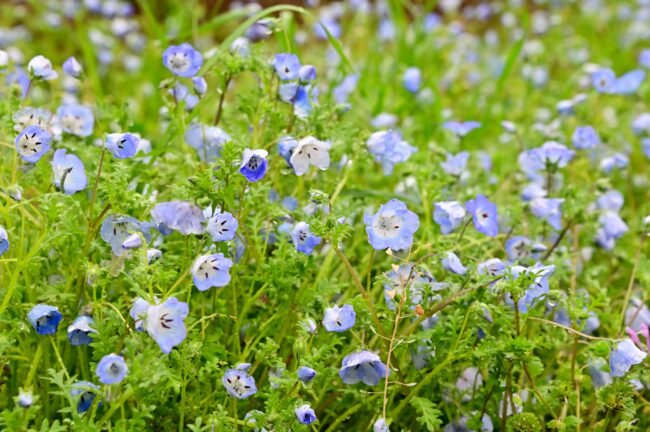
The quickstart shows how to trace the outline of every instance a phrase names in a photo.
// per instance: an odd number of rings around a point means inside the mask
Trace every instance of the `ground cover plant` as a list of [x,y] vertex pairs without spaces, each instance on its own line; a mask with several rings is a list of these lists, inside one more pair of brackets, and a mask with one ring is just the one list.
[[647,255],[650,125],[646,71],[650,66],[650,4],[646,1],[522,1],[458,2],[355,1],[297,5],[216,4],[199,1],[72,0],[3,2],[0,12],[0,429],[10,431],[522,431],[650,431],[650,321]]

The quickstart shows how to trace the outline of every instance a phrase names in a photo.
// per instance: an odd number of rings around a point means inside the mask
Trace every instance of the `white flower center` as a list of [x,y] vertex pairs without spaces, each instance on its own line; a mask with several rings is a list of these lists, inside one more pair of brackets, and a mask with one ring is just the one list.
[[81,134],[83,127],[83,122],[80,116],[77,116],[69,114],[62,117],[61,122],[64,128],[70,131],[74,134]]
[[30,134],[24,134],[19,142],[19,151],[21,155],[26,156],[30,156],[36,154],[39,150],[42,144],[39,136],[35,133]]
[[226,379],[231,390],[241,396],[247,392],[252,387],[245,383],[242,379],[240,375],[236,375],[233,377],[229,377]]
[[197,276],[203,280],[207,280],[211,278],[220,271],[220,270],[217,264],[218,262],[218,258],[206,258],[197,269]]
[[385,213],[379,215],[375,219],[373,223],[373,228],[375,232],[384,238],[393,238],[397,237],[403,224],[403,220],[391,213]]
[[187,53],[178,52],[173,54],[170,58],[170,64],[172,68],[180,72],[183,72],[189,69],[190,65],[189,59],[187,57]]

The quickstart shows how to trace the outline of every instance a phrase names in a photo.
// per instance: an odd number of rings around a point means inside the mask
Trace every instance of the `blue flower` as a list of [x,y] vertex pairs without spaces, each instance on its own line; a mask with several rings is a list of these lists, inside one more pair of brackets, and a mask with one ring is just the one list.
[[356,314],[352,306],[348,304],[346,304],[341,307],[335,306],[326,309],[324,314],[323,323],[326,330],[332,332],[343,332],[353,327],[356,319]]
[[513,262],[522,260],[526,258],[533,252],[541,252],[546,246],[539,244],[534,244],[529,238],[522,236],[514,236],[506,241],[505,248],[507,254],[510,261]]
[[331,143],[322,141],[310,136],[300,140],[295,148],[294,148],[289,161],[296,175],[300,176],[306,173],[311,165],[315,166],[322,170],[326,170],[330,164],[330,159],[328,151]]
[[595,130],[592,126],[582,126],[576,128],[572,136],[572,141],[575,148],[580,150],[585,149],[590,149],[595,147],[601,143],[600,138]]
[[79,315],[67,329],[68,338],[72,346],[88,345],[92,342],[92,338],[90,337],[90,333],[97,333],[97,331],[89,326],[95,323],[89,315]]
[[112,251],[115,255],[120,256],[124,253],[123,243],[128,238],[130,234],[139,229],[139,222],[134,218],[126,216],[119,216],[109,215],[103,220],[100,230],[100,237],[111,246]]
[[606,211],[599,217],[599,221],[603,230],[607,237],[614,239],[617,239],[623,236],[628,230],[628,226],[622,219],[619,214],[614,211]]
[[441,163],[442,168],[447,174],[455,176],[461,176],[465,170],[468,160],[469,156],[469,152],[461,152],[455,155],[447,153],[447,158],[445,162]]
[[58,328],[59,323],[63,317],[56,307],[44,304],[37,304],[32,308],[28,314],[28,319],[38,334],[43,335],[55,334]]
[[475,129],[481,127],[481,123],[476,121],[469,121],[465,122],[457,121],[448,121],[443,124],[443,128],[448,130],[452,132],[461,138],[465,136],[470,132]]
[[261,149],[253,150],[246,148],[244,151],[239,172],[250,182],[255,182],[261,180],[265,175],[268,165],[268,159],[267,161],[268,151]]
[[561,230],[562,219],[561,206],[565,199],[549,198],[536,198],[530,202],[530,207],[531,211],[536,217],[546,221],[556,230]]
[[376,161],[382,164],[383,171],[386,176],[392,174],[395,164],[407,161],[410,156],[418,150],[402,139],[402,135],[398,132],[390,130],[386,131],[379,131],[372,134],[367,141],[368,150],[374,157]]
[[638,56],[638,61],[639,65],[646,68],[650,68],[650,49],[645,49],[641,50]]
[[297,373],[298,377],[302,382],[307,383],[311,381],[316,375],[316,371],[313,369],[309,367],[305,366],[302,366],[298,369]]
[[192,78],[192,81],[193,87],[197,94],[202,95],[204,95],[207,91],[207,82],[204,77],[197,76]]
[[645,78],[645,71],[638,69],[627,73],[618,78],[613,85],[610,90],[612,94],[626,95],[635,94],[640,86],[643,82]]
[[[549,285],[548,278],[554,271],[556,267],[552,265],[546,266],[537,263],[535,266],[527,268],[522,266],[515,266],[511,267],[510,271],[512,279],[516,280],[523,275],[529,275],[533,277],[533,281],[528,287],[523,297],[518,300],[518,308],[522,313],[526,313],[528,309],[536,300],[549,292]],[[508,293],[506,296],[506,302],[511,305],[515,304]]]
[[273,62],[273,66],[276,72],[281,80],[294,80],[298,78],[301,65],[299,60],[297,56],[293,54],[282,53],[276,55]]
[[106,136],[105,145],[108,150],[117,158],[122,159],[133,157],[137,152],[138,146],[140,139],[136,136],[129,133],[111,133]]
[[25,161],[31,163],[35,163],[46,153],[50,150],[51,137],[50,133],[38,126],[34,125],[29,125],[15,138],[15,146],[21,158]]
[[540,147],[528,151],[533,166],[532,168],[538,171],[545,170],[548,166],[562,168],[566,166],[573,158],[575,154],[575,151],[569,149],[565,146],[554,141],[547,141]]
[[286,160],[286,161],[290,166],[290,159],[295,149],[298,145],[298,140],[290,136],[281,137],[278,141],[278,152],[281,157]]
[[624,197],[618,190],[613,189],[604,193],[599,196],[596,202],[597,207],[602,210],[609,211],[618,212],[622,207],[624,203]]
[[339,375],[345,384],[354,384],[362,382],[370,386],[374,386],[381,380],[385,378],[389,373],[385,364],[382,363],[378,355],[363,349],[362,351],[349,354],[343,359],[341,368],[339,371]]
[[479,263],[477,267],[478,274],[486,274],[492,276],[492,277],[504,275],[506,270],[506,264],[501,259],[493,258],[486,261]]
[[31,77],[38,80],[52,80],[58,78],[58,74],[55,70],[54,72],[51,61],[45,57],[41,55],[37,55],[31,59],[29,63],[27,68]]
[[472,214],[474,226],[480,232],[486,235],[493,237],[497,235],[499,231],[497,209],[496,205],[489,201],[485,196],[478,194],[475,199],[469,200],[466,204],[466,210]]
[[316,236],[312,234],[307,223],[303,221],[296,224],[292,230],[291,235],[292,239],[297,251],[301,252],[305,254],[310,255],[313,251],[315,247],[321,243],[321,237]]
[[642,363],[647,356],[647,354],[636,346],[632,340],[628,338],[618,343],[616,349],[610,352],[610,365],[611,375],[615,377],[621,377],[625,375],[633,365]]
[[54,174],[54,184],[59,190],[63,190],[65,194],[70,195],[85,189],[87,185],[87,179],[83,163],[75,154],[66,154],[66,149],[58,149],[54,154],[52,162],[51,162]]
[[14,71],[6,76],[5,81],[8,87],[19,87],[21,91],[21,98],[23,99],[26,97],[28,89],[30,88],[31,82],[30,78],[21,67],[17,67]]
[[359,79],[358,75],[347,75],[339,85],[334,88],[333,92],[333,96],[337,104],[343,104],[347,102],[350,95],[356,88]]
[[14,131],[20,132],[27,127],[31,125],[39,126],[43,129],[48,129],[52,114],[49,110],[41,108],[26,107],[17,111],[12,115],[12,119],[14,122]]
[[373,425],[373,432],[390,432],[389,426],[385,418],[378,418]]
[[101,359],[97,365],[95,372],[98,377],[100,382],[104,384],[114,384],[119,383],[123,380],[127,373],[128,369],[123,357],[116,354],[108,354]]
[[448,251],[441,261],[443,268],[446,270],[459,275],[463,275],[467,273],[467,268],[463,266],[461,262],[459,257],[452,251]]
[[208,126],[197,123],[192,123],[185,132],[184,137],[185,141],[196,150],[201,161],[208,162],[212,162],[221,156],[221,152],[225,144],[231,140],[231,137],[221,129],[215,126]]
[[413,264],[403,264],[396,269],[394,268],[389,272],[385,274],[386,278],[384,285],[384,297],[389,309],[394,310],[399,300],[394,298],[397,296],[404,296],[408,287],[407,304],[414,308],[423,301],[426,292],[437,291],[446,288],[448,284],[437,282],[429,272],[423,269],[413,268]]
[[465,209],[459,201],[444,201],[440,202],[434,203],[435,208],[433,214],[434,221],[440,226],[442,234],[449,234],[461,224],[466,214]]
[[8,249],[10,245],[9,239],[8,238],[8,234],[6,230],[3,226],[0,226],[0,256],[2,256]]
[[81,414],[87,411],[91,407],[96,396],[95,392],[99,390],[100,387],[90,382],[86,381],[78,381],[71,386],[70,394],[74,397],[79,397],[77,404],[77,413]]
[[75,104],[61,105],[57,110],[57,119],[60,124],[63,131],[64,132],[81,137],[86,137],[92,135],[94,124],[94,116],[91,109],[81,105]]
[[372,216],[365,216],[366,230],[370,244],[374,249],[379,250],[390,248],[396,251],[408,249],[411,245],[413,241],[413,236],[419,227],[419,220],[417,215],[408,209],[404,203],[396,199],[392,199],[387,203],[381,206],[378,211]]
[[300,67],[298,75],[301,82],[307,82],[315,80],[317,76],[316,69],[313,65],[304,65]]
[[157,342],[163,353],[167,354],[171,352],[172,348],[180,344],[186,337],[187,330],[184,321],[187,316],[189,311],[187,303],[182,302],[174,297],[170,297],[164,303],[152,305],[140,298],[136,299],[130,313],[131,317],[136,320],[136,329],[140,331],[146,331]]
[[610,69],[600,69],[595,72],[591,75],[592,84],[596,90],[600,93],[610,93],[613,86],[616,80],[616,74]]
[[404,88],[408,91],[412,93],[417,93],[420,87],[421,83],[421,72],[419,68],[415,67],[410,67],[404,72],[402,80]]
[[204,291],[212,287],[222,287],[228,284],[231,278],[229,271],[233,264],[232,260],[225,258],[221,252],[216,254],[200,256],[194,263],[192,268],[193,280],[195,285],[200,291]]
[[207,222],[206,231],[210,234],[213,241],[215,242],[232,240],[235,236],[239,225],[237,220],[230,212],[217,212],[210,216],[212,212],[210,208],[208,211],[204,211],[204,216],[208,217]]
[[134,234],[131,234],[122,242],[121,247],[124,250],[130,250],[140,248],[143,244],[143,240],[142,235],[136,233],[132,233]]
[[185,235],[194,234],[203,234],[205,231],[205,218],[201,209],[192,203],[181,201],[172,201],[157,204],[151,211],[151,215],[154,222],[158,227],[175,230]]
[[274,32],[272,30],[275,26],[275,20],[271,19],[263,19],[259,20],[249,27],[245,34],[245,37],[252,42],[258,42],[267,38]]
[[169,46],[163,53],[163,64],[174,74],[183,77],[192,77],[198,73],[203,63],[203,58],[200,52],[194,49],[193,46],[187,43],[182,44],[177,46],[173,45]]
[[79,78],[82,73],[82,68],[81,64],[77,61],[75,57],[71,56],[64,62],[62,68],[65,73],[75,78]]
[[228,369],[225,373],[222,379],[222,382],[228,393],[232,396],[238,399],[245,399],[257,392],[257,389],[255,379],[246,372],[238,369]]
[[307,404],[305,404],[295,409],[295,413],[296,417],[301,424],[308,425],[314,423],[317,419],[314,410]]
[[614,168],[623,169],[627,167],[629,163],[629,158],[625,155],[621,153],[615,153],[611,156],[603,158],[600,163],[600,168],[607,174],[611,172]]

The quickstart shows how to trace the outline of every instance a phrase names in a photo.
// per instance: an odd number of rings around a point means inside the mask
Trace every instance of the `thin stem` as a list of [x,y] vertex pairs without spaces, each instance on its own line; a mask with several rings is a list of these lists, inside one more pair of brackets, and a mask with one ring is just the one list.
[[230,75],[227,75],[222,88],[221,91],[218,107],[214,123],[216,125],[218,125],[221,119],[222,115],[223,104],[224,102],[226,93],[229,85],[232,78]]
[[593,340],[614,341],[618,340],[613,338],[597,337],[585,334],[581,332],[561,324],[541,318],[533,317],[529,316],[527,319],[541,322],[561,328],[572,334],[588,339]]
[[636,249],[635,259],[626,292],[621,310],[619,321],[621,327],[618,334],[619,338],[623,332],[625,327],[625,314],[629,301],[638,269],[638,268],[643,247],[643,242],[645,234],[646,233],[642,233],[637,250]]
[[563,239],[569,229],[570,229],[574,222],[573,220],[570,220],[567,224],[562,230],[551,247],[546,253],[543,257],[542,260],[543,261],[549,258],[551,255],[559,245]]

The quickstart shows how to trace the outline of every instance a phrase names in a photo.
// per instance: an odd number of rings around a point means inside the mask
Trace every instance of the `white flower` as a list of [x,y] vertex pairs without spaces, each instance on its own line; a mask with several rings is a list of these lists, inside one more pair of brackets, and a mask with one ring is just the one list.
[[51,61],[42,55],[38,55],[32,58],[28,64],[28,71],[34,78],[46,80],[52,80],[58,78],[58,74],[55,70],[54,72]]
[[322,170],[326,170],[330,164],[330,159],[328,151],[330,148],[330,143],[321,141],[313,137],[309,136],[300,140],[289,161],[294,169],[296,175],[300,176],[304,174],[308,171],[310,165],[313,165]]

